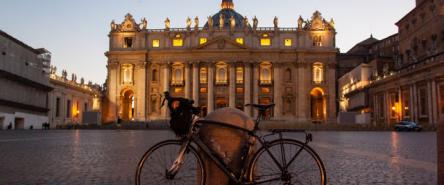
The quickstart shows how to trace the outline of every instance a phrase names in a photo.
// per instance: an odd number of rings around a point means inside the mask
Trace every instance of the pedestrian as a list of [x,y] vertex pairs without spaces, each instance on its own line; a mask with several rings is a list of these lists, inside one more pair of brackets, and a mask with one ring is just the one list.
[[12,128],[12,122],[10,122],[7,128],[9,130],[13,129]]

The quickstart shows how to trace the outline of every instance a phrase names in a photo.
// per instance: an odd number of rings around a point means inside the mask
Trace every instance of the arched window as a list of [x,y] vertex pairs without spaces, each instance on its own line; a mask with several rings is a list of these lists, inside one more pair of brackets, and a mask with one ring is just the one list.
[[286,83],[287,82],[291,82],[292,80],[292,74],[291,69],[287,68],[285,71],[284,78]]
[[177,63],[172,66],[172,84],[175,85],[183,85],[183,71],[184,67],[183,64],[179,63]]
[[316,83],[322,83],[324,80],[324,67],[322,63],[317,62],[313,64],[313,82]]
[[152,81],[157,82],[158,80],[158,74],[159,76],[158,71],[157,69],[153,69],[152,74]]
[[121,66],[121,70],[122,82],[124,84],[132,84],[133,82],[133,65],[131,64],[124,64]]
[[201,68],[200,69],[200,83],[202,84],[206,84],[208,80],[206,79],[208,79],[207,76],[208,73],[207,68],[203,67]]
[[227,84],[227,77],[228,79],[227,70],[227,65],[224,63],[218,63],[216,66],[216,83],[219,84]]
[[271,68],[272,67],[271,63],[267,62],[265,62],[260,64],[260,83],[266,85],[266,84],[270,84],[272,83],[272,79]]

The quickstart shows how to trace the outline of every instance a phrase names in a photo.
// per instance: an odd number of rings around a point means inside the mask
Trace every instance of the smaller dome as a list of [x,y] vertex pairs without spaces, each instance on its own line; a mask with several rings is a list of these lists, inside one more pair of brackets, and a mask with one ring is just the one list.
[[[220,15],[223,15],[224,21],[224,26],[225,28],[229,28],[230,26],[230,20],[231,16],[233,16],[235,20],[236,24],[236,28],[243,28],[244,26],[244,17],[240,14],[235,11],[235,10],[226,8],[228,9],[223,9],[221,10],[216,14],[212,16],[213,24],[213,28],[219,28],[220,26]],[[208,28],[208,22],[207,22],[204,27],[204,28]]]

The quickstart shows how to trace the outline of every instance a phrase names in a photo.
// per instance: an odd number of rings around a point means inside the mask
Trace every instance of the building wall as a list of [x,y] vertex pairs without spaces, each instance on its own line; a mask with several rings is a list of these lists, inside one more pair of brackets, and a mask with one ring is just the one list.
[[[253,116],[256,112],[242,105],[249,103],[276,103],[276,107],[270,113],[271,119],[303,122],[312,121],[311,93],[320,91],[325,106],[322,111],[325,115],[322,122],[334,122],[336,115],[335,89],[336,65],[335,31],[325,20],[323,29],[315,29],[309,26],[297,28],[256,28],[258,30],[242,29],[231,30],[227,28],[220,30],[211,30],[200,28],[193,30],[185,28],[181,29],[170,29],[152,30],[148,29],[116,30],[110,32],[110,50],[107,54],[108,60],[108,69],[107,114],[103,116],[106,121],[114,121],[118,118],[127,118],[128,107],[126,102],[134,101],[134,110],[128,120],[145,121],[168,118],[166,108],[160,109],[161,96],[164,91],[169,91],[175,96],[190,98],[195,100],[196,105],[206,108],[206,113],[212,112],[219,107],[238,107]],[[313,82],[314,67],[319,63],[321,67],[323,80],[319,82]],[[236,71],[237,67],[243,70],[243,82],[237,83]],[[266,36],[271,40],[271,46],[261,46],[260,40]],[[137,25],[128,14],[122,25]],[[183,38],[183,46],[179,47],[172,46],[175,38]],[[125,38],[133,38],[133,47],[125,47]],[[132,70],[131,81],[125,81],[126,69]],[[313,40],[315,36],[321,36],[322,40],[316,47]],[[206,70],[206,80],[201,81],[201,69]],[[292,39],[292,46],[284,46],[285,39]],[[221,69],[225,70],[225,77],[221,79],[219,75]],[[153,47],[153,40],[159,40],[159,47]],[[237,43],[236,38],[243,38],[244,44]],[[200,43],[200,38],[207,38],[207,43]],[[270,78],[265,79],[268,73]]]
[[86,112],[100,112],[100,102],[100,93],[98,89],[90,84],[89,85],[76,82],[77,81],[69,80],[61,76],[57,76],[56,74],[51,74],[51,83],[55,89],[49,93],[49,102],[50,110],[48,114],[50,126],[53,127],[61,126],[71,124],[82,124],[83,116]]
[[442,92],[444,73],[444,29],[444,3],[440,1],[425,0],[420,3],[397,23],[399,30],[399,40],[401,57],[401,61],[395,72],[376,80],[372,85],[370,90],[373,112],[373,122],[376,124],[391,126],[400,120],[409,120],[414,121],[426,126],[435,127],[438,120],[443,117],[443,104]]
[[1,89],[0,94],[0,121],[0,127],[5,128],[11,123],[15,128],[15,120],[23,128],[29,129],[31,125],[35,128],[40,128],[42,123],[48,122],[47,114],[48,108],[48,93],[52,88],[49,83],[48,73],[45,70],[45,66],[50,63],[50,53],[43,49],[35,49],[29,46],[0,30],[0,85]]

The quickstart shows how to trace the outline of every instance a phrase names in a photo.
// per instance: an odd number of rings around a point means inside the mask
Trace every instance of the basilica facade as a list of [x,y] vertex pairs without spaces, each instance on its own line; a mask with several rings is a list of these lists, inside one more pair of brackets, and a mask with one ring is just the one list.
[[197,17],[184,19],[185,28],[172,28],[169,19],[165,19],[165,27],[161,29],[149,29],[148,22],[144,17],[138,24],[129,13],[119,25],[112,20],[109,36],[109,50],[106,54],[108,61],[107,66],[108,72],[106,102],[103,111],[104,122],[112,122],[118,119],[140,122],[168,119],[166,107],[161,108],[162,93],[167,90],[174,96],[189,98],[195,100],[195,105],[201,107],[204,115],[220,108],[229,107],[241,109],[251,116],[258,114],[244,104],[255,103],[265,104],[276,103],[275,108],[268,113],[270,119],[300,123],[325,123],[334,122],[336,118],[336,54],[334,21],[324,19],[317,10],[309,19],[295,17],[295,26],[290,28],[279,27],[279,21],[276,16],[271,27],[258,27],[259,20],[255,17],[251,20],[235,11],[232,0],[223,0],[219,12],[202,20]]

